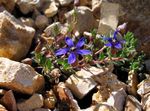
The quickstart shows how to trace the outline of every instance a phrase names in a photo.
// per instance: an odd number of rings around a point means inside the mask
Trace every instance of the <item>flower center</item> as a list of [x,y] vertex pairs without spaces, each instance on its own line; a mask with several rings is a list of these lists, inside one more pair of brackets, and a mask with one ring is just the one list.
[[70,49],[71,51],[75,51],[76,49],[76,47],[71,47]]

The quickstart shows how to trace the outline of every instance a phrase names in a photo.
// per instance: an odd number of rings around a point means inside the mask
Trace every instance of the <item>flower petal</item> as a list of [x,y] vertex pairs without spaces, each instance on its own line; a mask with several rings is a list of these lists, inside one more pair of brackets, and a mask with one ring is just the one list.
[[66,43],[69,47],[73,47],[74,45],[74,44],[71,38],[67,37],[65,39]]
[[83,36],[82,39],[81,37],[76,45],[77,48],[81,48],[84,44],[85,42],[85,38]]
[[127,42],[124,40],[120,40],[120,43],[125,44]]
[[117,40],[117,35],[119,31],[117,30],[116,30],[113,35],[113,39]]
[[113,46],[118,49],[121,49],[122,47],[120,42],[117,43]]
[[75,62],[76,60],[76,55],[74,53],[70,53],[69,57],[68,58],[68,63],[71,64]]
[[107,42],[109,43],[105,44],[105,46],[110,47],[112,47],[112,43],[111,42]]
[[90,50],[86,50],[82,49],[84,50],[76,50],[77,55],[78,54],[85,55],[91,54],[91,51]]
[[67,53],[69,50],[68,48],[62,48],[58,50],[55,52],[56,57],[57,56],[62,55]]
[[112,38],[103,36],[102,39],[106,41],[112,41]]

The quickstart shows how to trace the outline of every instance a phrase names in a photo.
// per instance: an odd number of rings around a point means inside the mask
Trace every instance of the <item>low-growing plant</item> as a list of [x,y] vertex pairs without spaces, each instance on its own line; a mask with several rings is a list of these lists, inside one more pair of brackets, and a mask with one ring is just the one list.
[[134,37],[133,33],[129,32],[125,33],[126,34],[121,34],[119,29],[115,29],[117,30],[112,34],[105,36],[107,35],[101,35],[97,34],[96,30],[91,31],[91,36],[84,36],[78,37],[74,35],[71,32],[71,36],[69,33],[70,36],[59,34],[54,38],[53,42],[49,42],[49,38],[44,37],[40,37],[40,41],[35,51],[35,56],[34,58],[37,63],[43,68],[43,72],[41,72],[45,75],[49,74],[54,68],[59,68],[63,74],[72,74],[77,70],[81,68],[91,66],[95,66],[99,67],[104,66],[110,63],[112,63],[117,66],[121,66],[121,68],[130,71],[128,70],[133,70],[137,71],[140,70],[144,55],[143,54],[139,56],[139,55],[136,50],[137,39]]

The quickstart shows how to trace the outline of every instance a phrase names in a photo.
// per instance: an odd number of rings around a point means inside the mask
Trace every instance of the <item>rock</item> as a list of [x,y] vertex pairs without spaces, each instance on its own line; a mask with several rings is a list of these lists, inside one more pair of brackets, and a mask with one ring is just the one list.
[[24,57],[25,57],[28,52],[29,49],[33,38],[34,36],[35,30],[32,28],[25,25],[18,20],[9,13],[6,11],[4,11],[0,13],[0,56],[6,57],[15,60],[20,60]]
[[[71,90],[74,95],[80,99],[81,99],[93,89],[97,84],[92,77],[86,77],[86,74],[81,71],[77,72],[76,74],[72,74],[66,81],[66,86]],[[87,71],[87,73],[91,73],[89,72]]]
[[146,95],[142,96],[142,100],[141,100],[143,108],[143,111],[149,111],[150,109],[150,93],[147,93],[149,94],[144,94]]
[[39,90],[43,88],[44,84],[44,77],[41,75],[40,75],[36,72],[35,71],[30,65],[28,65],[21,63],[10,60],[6,58],[0,57],[0,87],[4,87],[15,91],[27,94],[32,94]]
[[13,93],[10,89],[10,91],[7,91],[3,97],[1,99],[1,103],[3,103],[6,108],[10,111],[17,111],[17,107],[15,98]]
[[144,95],[148,93],[150,93],[150,76],[149,78],[144,80],[138,85],[138,89],[137,92],[141,97]]
[[128,93],[135,96],[136,98],[137,94],[137,89],[138,81],[138,77],[136,76],[138,76],[136,72],[134,70],[130,70],[132,71],[129,71],[128,78],[128,87],[129,85],[128,89]]
[[107,104],[116,108],[117,110],[118,111],[123,111],[124,106],[127,95],[125,91],[123,90],[125,89],[121,89],[117,91],[113,91],[107,101]]
[[45,9],[44,14],[48,17],[52,17],[57,14],[58,10],[58,9],[55,2],[51,2],[48,7],[48,8]]
[[146,69],[149,73],[150,71],[150,59],[145,61]]
[[40,108],[36,109],[33,111],[52,111],[50,109]]
[[102,2],[101,7],[101,15],[99,24],[98,31],[99,34],[103,34],[106,35],[115,30],[116,30],[118,23],[120,7],[119,4],[114,3]]
[[142,111],[142,107],[140,103],[134,96],[128,95],[126,100],[125,109],[124,111]]
[[40,94],[35,94],[33,95],[29,98],[29,99],[19,103],[17,103],[18,110],[21,111],[31,111],[35,109],[40,108],[43,106],[43,96]]
[[46,35],[47,36],[55,36],[59,34],[60,34],[60,30],[62,26],[60,23],[61,22],[55,22],[47,27],[46,28],[44,31]]
[[[128,30],[132,32],[134,32],[136,38],[137,36],[138,40],[138,45],[137,49],[140,51],[144,51],[150,58],[149,43],[150,45],[150,32],[149,28],[150,26],[149,22],[150,24],[150,19],[146,19],[149,18],[150,18],[150,11],[149,13],[150,8],[149,5],[150,7],[150,2],[149,0],[145,0],[141,2],[142,1],[133,0],[127,1],[129,2],[122,0],[106,0],[114,3],[119,3],[122,7],[124,11],[124,14],[120,17],[120,21],[121,23],[126,22],[128,23]],[[135,8],[132,7],[134,6]]]
[[45,108],[54,109],[55,107],[55,105],[57,101],[57,99],[53,91],[51,90],[49,91],[47,91],[44,98],[44,106]]
[[2,105],[0,103],[0,111],[7,111],[9,110],[5,110],[7,109]]
[[34,27],[35,24],[33,19],[31,18],[25,18],[21,17],[20,20],[21,22],[30,27]]
[[78,7],[74,10],[72,10],[66,13],[65,16],[67,20],[67,23],[70,24],[75,31],[77,30],[78,31],[81,33],[83,33],[85,31],[89,31],[94,28],[95,22],[95,20],[92,12],[91,9],[87,8],[89,7],[84,6],[80,6]]
[[32,12],[35,7],[40,7],[41,4],[39,3],[42,1],[38,0],[17,0],[17,4],[19,7],[20,11],[24,14],[29,14],[27,13]]
[[58,0],[61,6],[67,6],[72,2],[74,1],[72,0]]
[[79,107],[77,102],[74,98],[70,90],[66,87],[65,83],[61,82],[60,82],[56,88],[55,86],[55,89],[58,95],[60,101],[62,101],[68,103],[70,107],[70,110],[75,111],[80,111],[80,107]]
[[100,18],[100,8],[102,1],[103,0],[92,0],[92,10],[93,14],[96,18]]
[[7,11],[12,12],[14,9],[16,0],[0,0],[0,5],[3,5],[6,9]]
[[48,27],[49,22],[47,17],[43,15],[40,15],[36,17],[35,24],[37,27],[37,28],[42,29],[44,29],[47,25]]

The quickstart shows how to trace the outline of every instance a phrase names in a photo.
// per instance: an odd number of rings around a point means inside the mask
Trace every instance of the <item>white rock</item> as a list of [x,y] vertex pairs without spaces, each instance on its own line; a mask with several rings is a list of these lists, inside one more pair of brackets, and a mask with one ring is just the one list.
[[107,104],[116,108],[117,110],[118,111],[123,111],[124,106],[127,94],[126,93],[124,90],[125,89],[120,89],[120,90],[112,92],[110,96],[107,101]]
[[61,26],[60,22],[56,22],[52,24],[47,27],[46,28],[44,31],[47,37],[48,36],[57,36],[55,35],[60,34],[60,32],[62,25]]
[[141,104],[134,96],[128,95],[126,100],[125,109],[124,111],[142,111],[142,105]]
[[43,29],[44,28],[49,24],[49,22],[47,17],[43,15],[40,15],[36,17],[35,24],[39,29]]
[[41,0],[17,0],[17,5],[19,6],[20,10],[23,14],[27,14],[32,11],[33,11],[34,7],[39,7],[40,5]]
[[60,5],[65,6],[69,5],[72,1],[73,3],[73,0],[58,0],[60,4]]
[[82,71],[81,71],[77,72],[77,73],[70,76],[66,81],[66,85],[72,92],[75,96],[81,99],[93,89],[97,84],[92,77],[87,77],[85,73],[82,73]]
[[28,27],[18,20],[8,12],[6,11],[4,11],[0,13],[0,31],[0,56],[2,57],[6,57],[15,60],[20,60],[24,57],[25,57],[28,52],[31,45],[31,43],[35,33],[35,31],[32,27]]
[[150,76],[149,78],[144,80],[138,85],[138,89],[137,92],[141,97],[145,94],[150,93]]
[[120,8],[119,4],[106,2],[102,2],[101,7],[101,14],[99,26],[98,31],[99,34],[104,34],[104,35],[108,34],[116,29],[118,24],[118,20]]
[[35,71],[30,65],[25,64],[17,62],[1,57],[0,58],[0,87],[4,87],[8,89],[14,90],[15,91],[27,94],[32,94],[36,92],[37,91],[42,89],[44,85],[44,77],[36,72]]
[[52,17],[57,14],[58,10],[58,9],[55,2],[51,2],[49,5],[49,7],[45,9],[44,14],[48,17]]
[[7,111],[9,110],[5,110],[7,109],[2,105],[0,103],[0,111]]
[[74,10],[72,10],[66,13],[65,16],[67,20],[67,23],[71,25],[73,27],[74,27],[75,32],[76,30],[80,32],[81,33],[83,33],[85,31],[89,31],[94,28],[95,24],[95,19],[91,10],[91,9],[85,6],[80,6],[78,7]]
[[17,108],[18,106],[19,111],[31,111],[35,109],[40,108],[43,106],[43,96],[40,94],[34,94],[34,95],[29,98],[29,99],[19,103],[17,103]]

